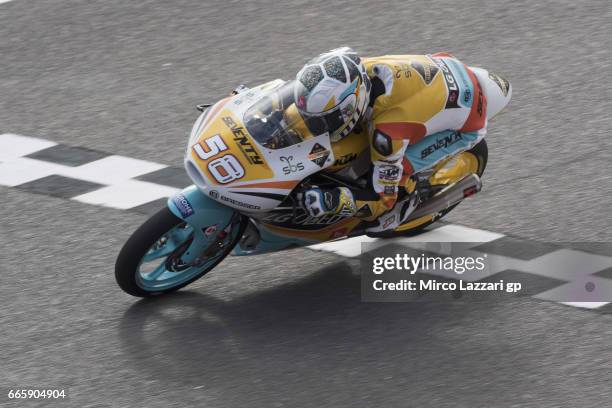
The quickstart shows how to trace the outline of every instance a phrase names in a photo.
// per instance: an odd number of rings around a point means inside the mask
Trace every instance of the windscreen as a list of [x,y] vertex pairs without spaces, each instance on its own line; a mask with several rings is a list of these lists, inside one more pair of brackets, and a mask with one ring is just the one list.
[[246,111],[243,119],[248,132],[255,140],[263,146],[270,149],[280,149],[294,145],[306,139],[325,133],[327,129],[325,123],[306,123],[296,107],[294,101],[295,81],[290,81],[271,93],[264,96]]

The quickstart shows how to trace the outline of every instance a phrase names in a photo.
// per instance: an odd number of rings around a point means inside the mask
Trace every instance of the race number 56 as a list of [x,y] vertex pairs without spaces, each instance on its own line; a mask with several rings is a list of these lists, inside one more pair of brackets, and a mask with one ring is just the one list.
[[204,141],[204,146],[201,141],[199,142],[192,147],[197,156],[202,160],[206,160],[228,149],[222,138],[218,135],[214,135]]
[[[221,184],[226,184],[243,177],[245,173],[243,168],[238,160],[232,154],[228,154],[213,160],[208,163],[208,169],[211,175]],[[207,160],[228,149],[227,145],[219,135],[215,135],[205,140],[199,142],[192,147],[197,156],[202,160]]]
[[236,158],[232,155],[228,154],[212,161],[207,165],[210,172],[217,181],[222,184],[226,184],[235,180],[242,178],[244,175],[244,170]]

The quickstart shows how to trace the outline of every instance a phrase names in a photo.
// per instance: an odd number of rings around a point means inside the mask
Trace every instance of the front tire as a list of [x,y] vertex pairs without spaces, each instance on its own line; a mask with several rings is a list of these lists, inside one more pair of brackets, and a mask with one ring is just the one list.
[[[193,239],[193,229],[181,219],[175,216],[168,208],[164,207],[139,227],[125,243],[118,256],[115,266],[115,277],[118,284],[126,293],[139,297],[151,297],[175,291],[202,277],[222,261],[231,251],[239,241],[247,224],[246,217],[236,214],[231,224],[227,242],[223,241],[217,252],[210,256],[210,260],[201,265],[176,265],[176,261],[186,251]],[[141,271],[142,265],[149,262],[154,263],[161,262],[149,275]]]

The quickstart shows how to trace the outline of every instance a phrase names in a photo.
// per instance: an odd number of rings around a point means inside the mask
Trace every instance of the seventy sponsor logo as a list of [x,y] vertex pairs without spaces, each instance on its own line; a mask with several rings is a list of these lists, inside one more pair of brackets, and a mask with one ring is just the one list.
[[233,139],[238,147],[241,151],[250,164],[264,164],[263,160],[255,148],[251,143],[243,127],[239,126],[231,117],[223,117],[222,119],[225,124],[229,127],[233,134]]
[[444,137],[439,139],[438,139],[432,144],[427,147],[421,151],[421,159],[424,159],[436,151],[442,148],[445,148],[461,140],[462,136],[460,132],[454,132]]

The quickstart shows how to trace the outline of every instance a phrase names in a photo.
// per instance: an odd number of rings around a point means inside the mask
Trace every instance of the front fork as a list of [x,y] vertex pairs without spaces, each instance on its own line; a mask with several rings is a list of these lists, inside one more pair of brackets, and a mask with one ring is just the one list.
[[169,198],[167,204],[170,211],[177,217],[183,220],[193,228],[193,238],[188,248],[181,254],[180,261],[185,264],[196,265],[217,252],[224,241],[235,218],[241,216],[238,212],[231,208],[223,205],[205,195],[193,184]]

